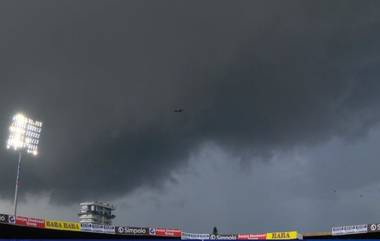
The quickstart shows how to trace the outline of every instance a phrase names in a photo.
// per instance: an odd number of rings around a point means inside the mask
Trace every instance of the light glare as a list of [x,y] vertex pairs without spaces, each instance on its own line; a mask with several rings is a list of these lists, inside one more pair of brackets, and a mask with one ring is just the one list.
[[20,113],[18,113],[12,118],[12,122],[9,128],[10,132],[9,138],[7,142],[7,149],[13,148],[14,150],[18,150],[22,149],[26,150],[26,152],[34,155],[38,155],[38,146],[40,134],[41,132],[42,122],[34,121]]

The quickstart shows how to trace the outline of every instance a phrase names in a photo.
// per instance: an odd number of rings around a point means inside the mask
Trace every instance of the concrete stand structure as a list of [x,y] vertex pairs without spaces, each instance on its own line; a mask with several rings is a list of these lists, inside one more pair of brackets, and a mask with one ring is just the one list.
[[105,202],[92,201],[90,202],[86,202],[80,203],[81,208],[79,213],[78,215],[80,219],[80,223],[87,223],[105,225],[112,225],[112,221],[115,217],[116,216],[112,214],[112,211],[116,209],[115,208],[114,206],[110,204]]

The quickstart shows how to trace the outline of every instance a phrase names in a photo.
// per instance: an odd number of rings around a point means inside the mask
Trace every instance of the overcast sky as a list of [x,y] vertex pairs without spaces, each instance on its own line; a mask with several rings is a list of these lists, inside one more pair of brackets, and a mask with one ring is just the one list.
[[[117,206],[115,224],[176,227],[192,232],[210,232],[215,225],[222,232],[259,232],[288,230],[313,231],[328,230],[334,225],[379,222],[380,179],[379,175],[380,113],[380,57],[380,1],[159,1],[67,0],[66,1],[0,1],[0,137],[4,144],[0,154],[0,212],[11,214],[17,161],[17,154],[5,149],[11,115],[20,111],[44,123],[39,157],[25,157],[22,166],[19,215],[76,220],[80,202],[88,200],[110,201]],[[176,108],[184,108],[184,113],[172,112]]]

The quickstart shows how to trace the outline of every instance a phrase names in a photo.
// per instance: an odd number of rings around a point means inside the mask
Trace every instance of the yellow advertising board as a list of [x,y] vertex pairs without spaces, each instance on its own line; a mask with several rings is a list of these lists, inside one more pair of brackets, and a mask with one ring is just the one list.
[[298,234],[297,231],[292,231],[288,232],[277,232],[267,233],[266,235],[266,239],[269,240],[282,240],[297,239]]
[[45,220],[45,228],[50,229],[60,230],[73,231],[80,231],[80,223],[76,222],[59,221],[55,220]]

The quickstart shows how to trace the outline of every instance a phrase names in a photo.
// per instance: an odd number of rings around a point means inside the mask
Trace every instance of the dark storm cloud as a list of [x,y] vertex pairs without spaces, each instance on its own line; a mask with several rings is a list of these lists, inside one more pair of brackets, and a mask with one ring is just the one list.
[[[0,101],[2,139],[6,138],[9,115],[15,111],[22,110],[45,122],[41,143],[41,155],[35,159],[28,157],[24,163],[23,190],[31,192],[50,191],[54,201],[64,202],[95,198],[105,199],[120,196],[145,185],[160,186],[161,181],[170,178],[171,173],[187,162],[189,155],[205,142],[215,142],[226,150],[243,157],[254,155],[265,157],[277,150],[286,150],[297,145],[313,145],[337,136],[350,139],[363,134],[379,120],[380,114],[377,107],[380,89],[378,63],[379,16],[376,2],[305,2],[301,1],[205,3],[164,1],[157,2],[135,1],[10,1],[1,3],[0,13],[1,79]],[[1,159],[2,179],[0,189],[5,197],[10,197],[16,163],[14,154],[2,151]],[[184,113],[173,113],[174,108],[185,108]]]

